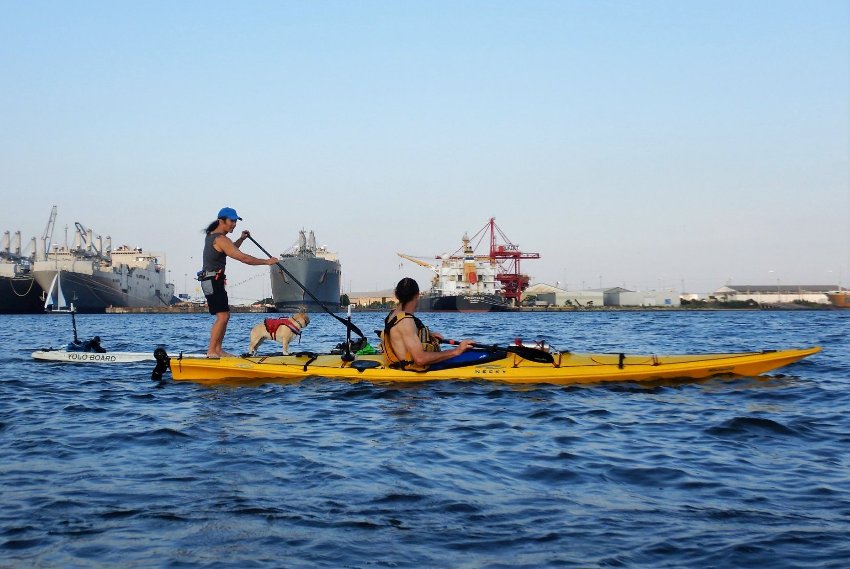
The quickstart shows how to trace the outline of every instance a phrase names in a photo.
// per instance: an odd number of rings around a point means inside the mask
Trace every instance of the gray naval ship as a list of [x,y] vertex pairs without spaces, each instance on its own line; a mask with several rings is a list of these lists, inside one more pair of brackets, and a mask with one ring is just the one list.
[[[337,310],[340,306],[340,293],[341,267],[336,254],[329,252],[324,246],[317,246],[315,236],[312,230],[307,234],[302,229],[299,233],[298,242],[289,250],[281,255],[279,261],[294,278],[303,285],[328,309]],[[322,309],[299,285],[276,266],[271,266],[270,275],[272,295],[276,310],[280,312],[294,312],[305,306],[310,311],[317,311]]]

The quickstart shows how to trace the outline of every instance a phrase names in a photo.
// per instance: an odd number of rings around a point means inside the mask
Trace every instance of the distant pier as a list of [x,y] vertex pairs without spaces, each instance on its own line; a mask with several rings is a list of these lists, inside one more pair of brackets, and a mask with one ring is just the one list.
[[[206,304],[192,303],[181,303],[176,305],[157,307],[107,307],[104,311],[108,314],[146,314],[157,313],[174,314],[197,313],[207,313],[208,309]],[[231,306],[230,311],[236,313],[265,313],[276,312],[274,307],[263,305],[251,305],[247,306]]]

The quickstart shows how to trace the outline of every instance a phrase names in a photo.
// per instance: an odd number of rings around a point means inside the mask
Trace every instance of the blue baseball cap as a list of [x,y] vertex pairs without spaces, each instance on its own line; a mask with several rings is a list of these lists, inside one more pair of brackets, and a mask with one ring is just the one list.
[[230,219],[234,221],[241,220],[243,219],[237,215],[236,210],[230,207],[223,207],[219,212],[217,218],[221,219],[222,218]]

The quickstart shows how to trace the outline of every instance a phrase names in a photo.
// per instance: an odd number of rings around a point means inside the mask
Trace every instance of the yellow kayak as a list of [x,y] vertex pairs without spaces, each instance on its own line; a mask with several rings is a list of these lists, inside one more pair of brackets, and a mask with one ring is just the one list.
[[476,363],[460,367],[422,372],[410,371],[388,367],[382,355],[357,356],[353,362],[346,362],[341,355],[307,353],[283,356],[200,358],[196,356],[169,356],[161,349],[155,353],[158,363],[152,377],[159,380],[168,368],[174,380],[189,380],[208,384],[225,383],[233,385],[255,384],[278,380],[298,380],[309,377],[322,377],[379,382],[416,382],[440,380],[483,380],[522,384],[548,384],[563,385],[611,382],[634,382],[664,379],[698,379],[716,376],[756,376],[793,363],[820,351],[820,346],[803,349],[741,353],[681,355],[584,354],[564,352],[545,353],[549,363],[527,359],[515,353],[490,354]]

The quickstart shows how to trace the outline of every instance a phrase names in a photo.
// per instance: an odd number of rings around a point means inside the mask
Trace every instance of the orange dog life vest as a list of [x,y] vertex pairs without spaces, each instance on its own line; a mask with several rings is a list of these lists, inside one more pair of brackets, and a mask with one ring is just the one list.
[[275,318],[271,319],[265,319],[264,322],[265,327],[271,338],[276,340],[276,333],[281,326],[285,326],[291,330],[292,332],[300,337],[301,333],[301,328],[297,322],[290,318]]

